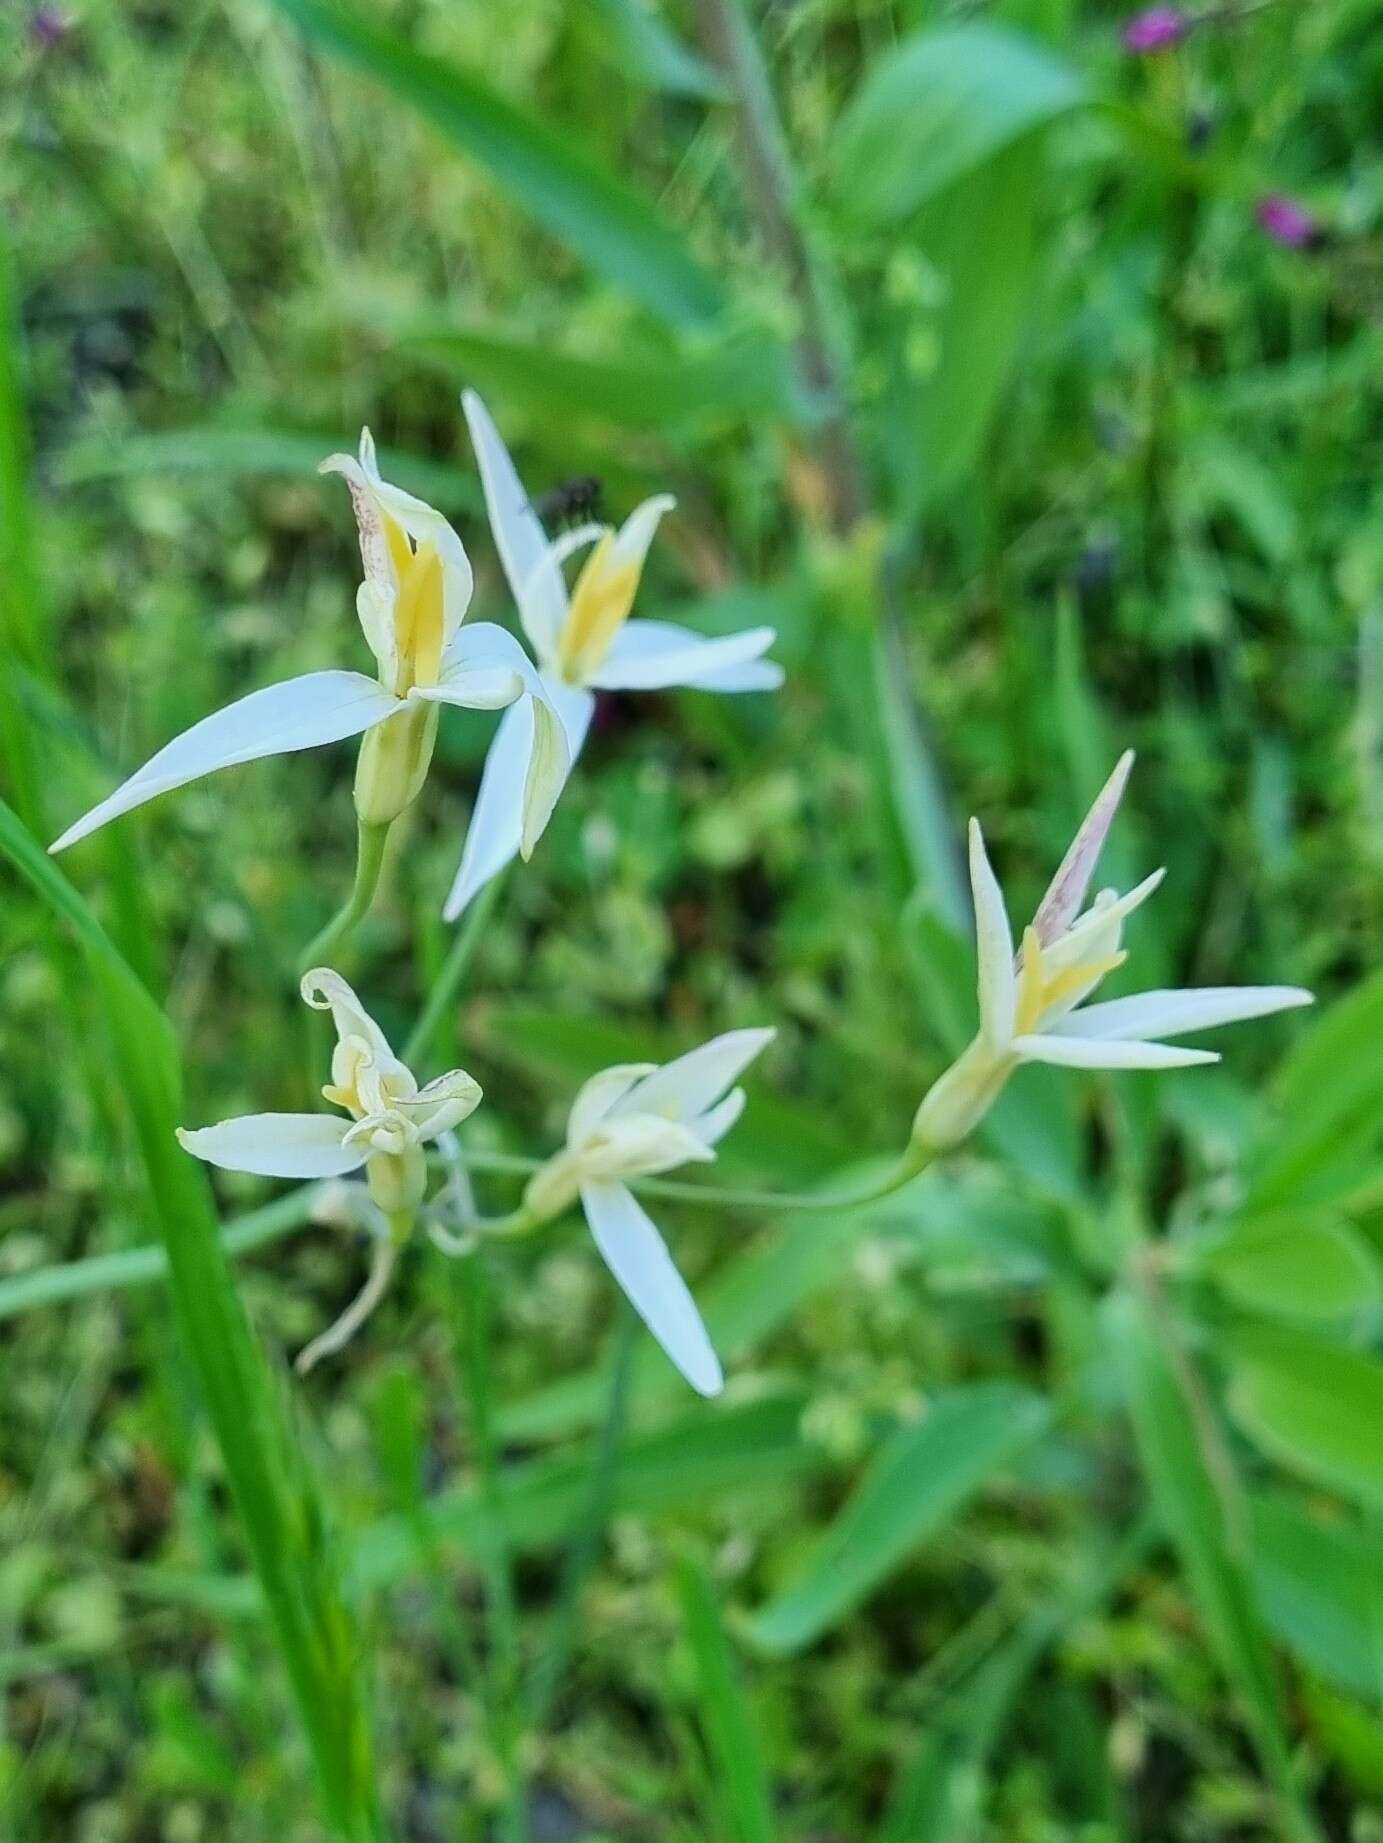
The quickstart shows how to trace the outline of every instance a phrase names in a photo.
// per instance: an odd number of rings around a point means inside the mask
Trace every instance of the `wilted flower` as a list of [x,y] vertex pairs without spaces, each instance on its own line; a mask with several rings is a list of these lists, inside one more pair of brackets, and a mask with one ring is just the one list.
[[1164,873],[1159,869],[1123,896],[1107,888],[1082,915],[1081,907],[1132,766],[1132,752],[1124,754],[1092,807],[1042,900],[1016,957],[1002,893],[988,860],[977,820],[970,825],[970,869],[976,916],[980,1023],[977,1037],[925,1096],[914,1122],[913,1141],[935,1154],[965,1139],[993,1103],[1013,1070],[1023,1061],[1102,1069],[1160,1069],[1218,1061],[1217,1053],[1157,1041],[1313,1002],[1311,993],[1291,986],[1235,987],[1152,991],[1089,1006],[1083,1004],[1107,974],[1125,962],[1120,943],[1123,922],[1158,888]]
[[[587,524],[550,542],[490,416],[476,393],[467,391],[463,401],[481,473],[492,531],[523,627],[536,656],[541,685],[564,726],[569,763],[579,755],[592,720],[596,690],[653,690],[679,686],[726,692],[773,689],[783,681],[780,667],[761,658],[776,636],[765,626],[713,640],[676,625],[629,618],[648,549],[661,519],[674,503],[668,495],[656,495],[638,506],[618,531]],[[507,713],[490,747],[462,860],[443,912],[452,920],[520,848],[521,830],[517,788],[533,752],[533,700],[527,700]],[[561,566],[577,549],[595,543],[570,593]]]
[[1192,22],[1181,9],[1170,5],[1155,5],[1140,12],[1127,22],[1121,35],[1124,48],[1132,54],[1147,54],[1163,50],[1177,43],[1186,36]]
[[311,673],[256,691],[203,720],[167,745],[116,791],[74,824],[49,848],[56,853],[154,797],[222,768],[364,734],[356,785],[356,803],[363,824],[387,824],[416,796],[429,767],[441,703],[480,709],[539,704],[536,729],[546,745],[535,751],[528,779],[509,792],[525,850],[540,833],[566,770],[565,738],[530,664],[514,637],[494,623],[462,624],[472,594],[472,572],[460,540],[440,513],[380,477],[369,430],[361,435],[359,459],[337,454],[323,463],[323,470],[346,476],[354,504],[365,576],[357,596],[357,611],[377,667],[377,677],[340,669]]
[[1316,218],[1303,206],[1285,194],[1271,194],[1260,200],[1254,213],[1258,225],[1272,240],[1285,247],[1296,249],[1308,248],[1319,239],[1320,228]]
[[703,1395],[715,1395],[722,1388],[722,1371],[695,1305],[657,1229],[625,1181],[666,1172],[689,1161],[713,1162],[717,1144],[739,1117],[745,1104],[744,1091],[731,1086],[774,1036],[772,1029],[743,1029],[727,1033],[664,1065],[620,1065],[596,1075],[581,1088],[570,1112],[566,1145],[531,1178],[524,1195],[525,1215],[542,1222],[562,1212],[579,1198],[596,1245],[630,1302],[681,1373]]
[[380,1027],[369,1017],[348,982],[329,968],[314,968],[302,978],[301,993],[308,1006],[331,1012],[338,1039],[323,1097],[350,1116],[348,1121],[327,1113],[248,1115],[199,1130],[178,1129],[179,1142],[192,1155],[221,1168],[274,1177],[303,1179],[339,1177],[364,1167],[371,1197],[399,1236],[409,1227],[426,1188],[426,1164],[422,1147],[469,1116],[482,1099],[480,1086],[463,1070],[453,1070],[420,1088],[410,1069],[394,1055]]

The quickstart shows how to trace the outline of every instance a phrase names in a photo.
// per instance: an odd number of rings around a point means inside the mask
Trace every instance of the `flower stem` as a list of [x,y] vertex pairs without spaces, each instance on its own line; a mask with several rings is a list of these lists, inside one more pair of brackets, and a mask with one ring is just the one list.
[[[780,1210],[834,1212],[856,1209],[882,1200],[898,1191],[925,1169],[935,1155],[925,1148],[912,1143],[883,1176],[854,1190],[783,1193],[717,1186],[640,1176],[626,1181],[637,1192],[678,1201],[765,1212]],[[525,1177],[540,1167],[541,1161],[518,1155],[466,1150],[462,1157],[469,1169]],[[542,1225],[523,1207],[501,1217],[477,1220],[472,1226],[489,1236],[518,1236]]]
[[423,1057],[455,999],[489,921],[505,879],[505,872],[501,871],[480,893],[461,926],[457,930],[440,972],[429,992],[423,1008],[402,1050],[402,1060],[411,1066]]
[[362,822],[358,826],[357,858],[354,884],[348,902],[311,942],[301,957],[300,970],[304,972],[317,965],[329,964],[332,956],[369,911],[379,883],[385,849],[390,828],[389,824],[369,824]]

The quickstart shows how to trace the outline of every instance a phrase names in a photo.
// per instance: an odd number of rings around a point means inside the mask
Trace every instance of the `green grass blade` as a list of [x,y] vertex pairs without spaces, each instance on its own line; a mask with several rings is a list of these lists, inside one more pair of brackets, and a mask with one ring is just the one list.
[[882,1447],[836,1521],[827,1529],[800,1579],[754,1617],[749,1630],[757,1643],[773,1653],[795,1651],[819,1636],[868,1595],[923,1542],[961,1510],[986,1479],[1036,1439],[1050,1423],[1049,1404],[1012,1384],[997,1382],[953,1390],[937,1398],[921,1423],[898,1430]]
[[668,323],[691,326],[714,319],[724,303],[718,282],[692,256],[683,239],[639,194],[597,163],[583,148],[518,109],[465,72],[413,46],[360,13],[326,0],[275,0],[279,9],[310,37],[367,74],[436,127],[452,145],[484,165],[501,187],[574,252]]
[[167,1258],[172,1302],[187,1359],[198,1378],[275,1633],[312,1749],[325,1811],[337,1835],[351,1843],[372,1843],[382,1835],[356,1639],[339,1596],[315,1491],[289,1429],[285,1406],[236,1293],[203,1169],[179,1149],[173,1132],[180,1118],[178,1062],[169,1025],[80,897],[5,806],[0,805],[0,853],[78,936],[109,1024],[115,1070],[134,1128]]
[[775,1833],[771,1789],[754,1711],[737,1669],[713,1587],[703,1567],[687,1556],[678,1565],[675,1578],[685,1629],[692,1653],[701,1726],[728,1823],[730,1843],[773,1843]]
[[1226,1675],[1234,1687],[1268,1778],[1278,1794],[1284,1836],[1320,1843],[1319,1834],[1303,1803],[1295,1778],[1272,1660],[1247,1579],[1247,1514],[1214,1428],[1205,1426],[1205,1410],[1176,1353],[1168,1349],[1151,1305],[1126,1290],[1111,1297],[1106,1311],[1110,1345],[1121,1367],[1139,1453],[1151,1487],[1153,1501],[1185,1571],[1187,1584]]

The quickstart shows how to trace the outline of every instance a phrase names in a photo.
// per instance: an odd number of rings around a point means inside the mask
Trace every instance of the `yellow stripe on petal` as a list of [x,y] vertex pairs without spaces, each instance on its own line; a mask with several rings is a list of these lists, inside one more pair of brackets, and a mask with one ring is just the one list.
[[[1108,974],[1123,964],[1126,956],[1120,952],[1101,959],[1086,961],[1059,973],[1044,985],[1040,1012],[1043,1016],[1077,994],[1083,996],[1090,991]],[[1015,1034],[1030,1034],[1029,1028]]]
[[614,536],[607,531],[589,557],[572,592],[569,611],[558,642],[558,658],[564,677],[579,684],[601,665],[632,608],[641,573],[642,560],[613,562]]
[[1014,1035],[1027,1035],[1036,1030],[1044,1005],[1045,975],[1041,942],[1034,926],[1029,926],[1024,933],[1015,1006]]
[[396,635],[401,677],[395,688],[401,695],[416,685],[431,686],[437,682],[443,645],[444,579],[440,556],[432,544],[424,544],[410,557],[401,581],[396,617]]

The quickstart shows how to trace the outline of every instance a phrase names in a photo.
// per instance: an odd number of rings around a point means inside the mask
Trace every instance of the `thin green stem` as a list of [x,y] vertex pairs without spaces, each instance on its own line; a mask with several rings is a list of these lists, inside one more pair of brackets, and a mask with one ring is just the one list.
[[[0,1321],[39,1307],[129,1286],[145,1284],[166,1278],[169,1264],[166,1248],[158,1243],[49,1266],[0,1282]],[[242,1254],[280,1238],[306,1224],[321,1187],[308,1183],[226,1225],[221,1238],[227,1255]]]
[[389,830],[389,825],[375,825],[362,822],[358,826],[357,859],[354,884],[349,899],[337,914],[310,943],[301,957],[300,970],[304,972],[313,967],[330,964],[332,958],[370,909],[378,887]]
[[490,1664],[487,1700],[492,1739],[506,1782],[506,1798],[499,1831],[501,1843],[524,1843],[525,1801],[521,1756],[522,1708],[519,1693],[519,1629],[504,1508],[493,1398],[494,1382],[491,1345],[493,1306],[488,1266],[482,1258],[456,1262],[454,1269],[460,1304],[460,1360],[488,1539],[480,1547],[485,1575]]
[[[780,1193],[647,1177],[629,1178],[629,1187],[640,1193],[676,1201],[758,1211],[839,1212],[864,1207],[889,1197],[919,1175],[931,1160],[930,1153],[911,1143],[885,1175],[852,1190]],[[525,1156],[464,1149],[461,1160],[470,1170],[515,1176],[529,1176],[545,1162]],[[522,1208],[504,1216],[475,1224],[487,1234],[515,1235],[540,1225]]]
[[429,1049],[449,1009],[454,1003],[492,914],[506,875],[501,871],[480,893],[465,919],[459,927],[442,967],[428,994],[425,1004],[402,1050],[402,1060],[411,1066]]
[[596,1565],[614,1504],[638,1321],[630,1306],[622,1304],[616,1334],[604,1414],[584,1512],[574,1536],[564,1572],[558,1603],[553,1615],[548,1646],[536,1666],[527,1708],[531,1725],[537,1729],[546,1721],[559,1691],[575,1645],[582,1594]]

